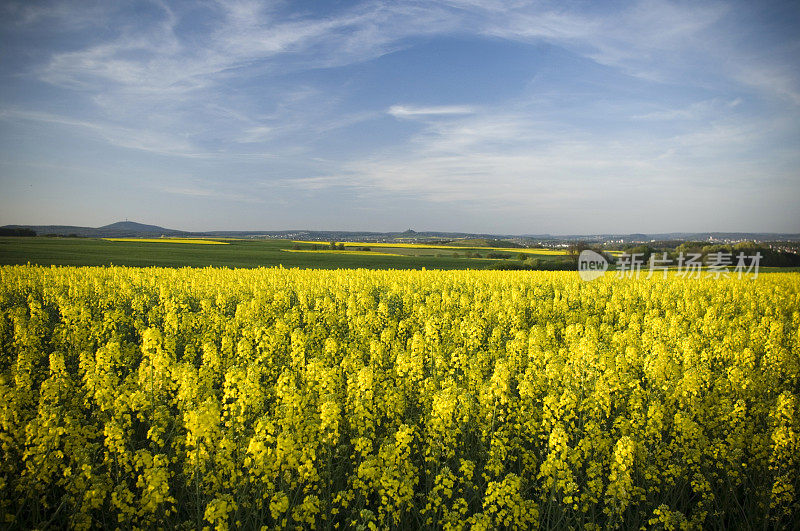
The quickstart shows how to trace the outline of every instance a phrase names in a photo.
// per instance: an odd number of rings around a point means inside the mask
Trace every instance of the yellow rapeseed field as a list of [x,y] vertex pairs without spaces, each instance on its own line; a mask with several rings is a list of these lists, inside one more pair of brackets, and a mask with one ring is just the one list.
[[12,528],[243,528],[408,529],[651,528],[655,529],[778,528],[797,525],[800,473],[800,274],[762,274],[756,279],[603,279],[583,283],[574,272],[160,269],[0,267],[0,522]]
[[[511,254],[520,254],[518,253],[545,255],[562,256],[568,254],[566,249],[561,250],[546,248],[523,248],[491,247],[475,246],[475,247],[439,244],[401,243],[361,242],[341,242],[346,247],[361,247],[419,249],[431,249],[468,251],[472,250],[504,252]],[[314,241],[292,241],[292,243],[303,244],[326,245],[326,242]]]
[[[338,254],[340,255],[344,252],[339,250],[319,249],[282,249],[282,251],[288,252],[301,253],[324,254]],[[349,250],[345,251],[347,255],[380,256],[402,257],[403,255],[370,251],[361,251]]]
[[228,245],[229,242],[196,238],[150,238],[152,239],[144,238],[104,238],[105,241],[120,242],[151,243],[168,243],[191,244],[218,245]]

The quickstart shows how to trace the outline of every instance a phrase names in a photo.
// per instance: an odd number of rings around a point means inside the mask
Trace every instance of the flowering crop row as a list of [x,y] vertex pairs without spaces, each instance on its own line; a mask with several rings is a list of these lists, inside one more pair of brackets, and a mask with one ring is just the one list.
[[586,284],[570,272],[360,271],[89,268],[20,267],[0,267],[0,525],[13,527],[228,528],[533,528],[537,527],[624,528],[778,527],[791,525],[800,510],[800,274],[763,274],[756,280],[602,279]]

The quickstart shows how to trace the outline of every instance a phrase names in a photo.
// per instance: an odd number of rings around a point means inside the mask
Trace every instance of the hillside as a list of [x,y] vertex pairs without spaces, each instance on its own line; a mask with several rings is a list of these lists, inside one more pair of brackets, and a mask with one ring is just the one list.
[[148,237],[173,236],[187,236],[188,232],[128,221],[122,221],[99,227],[90,227],[59,225],[7,225],[2,228],[19,229],[23,228],[35,231],[37,235],[42,236],[52,235],[59,236],[71,236],[100,238],[117,237]]

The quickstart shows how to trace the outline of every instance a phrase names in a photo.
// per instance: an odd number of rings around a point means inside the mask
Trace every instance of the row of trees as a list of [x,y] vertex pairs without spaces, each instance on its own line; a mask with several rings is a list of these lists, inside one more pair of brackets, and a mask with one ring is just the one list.
[[38,234],[34,230],[26,228],[12,228],[2,227],[0,230],[0,236],[21,237],[34,237]]

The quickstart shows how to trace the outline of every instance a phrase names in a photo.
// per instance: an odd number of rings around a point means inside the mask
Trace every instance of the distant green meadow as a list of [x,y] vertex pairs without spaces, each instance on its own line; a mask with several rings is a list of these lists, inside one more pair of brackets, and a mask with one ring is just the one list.
[[[301,243],[285,240],[257,240],[204,238],[195,245],[185,240],[126,239],[114,241],[91,238],[39,237],[0,237],[0,265],[33,264],[47,266],[91,266],[114,265],[144,267],[150,266],[169,267],[240,267],[249,268],[278,266],[325,269],[352,268],[386,269],[484,269],[500,262],[519,262],[519,251],[513,249],[503,250],[508,259],[487,258],[487,254],[497,251],[485,248],[445,249],[420,245],[409,245],[405,247],[383,247],[377,244],[367,252],[360,247],[370,247],[368,242],[355,247],[351,244],[344,250],[330,251],[327,242]],[[564,257],[547,254],[535,254],[527,250],[525,257],[556,261]],[[214,245],[202,244],[214,239],[228,245]],[[298,250],[319,252],[293,252]]]

